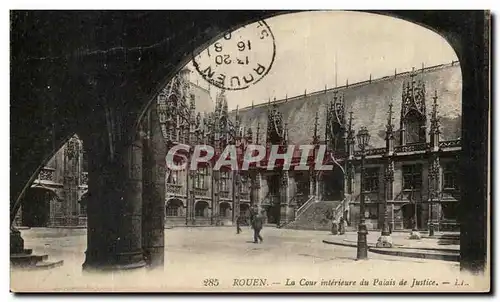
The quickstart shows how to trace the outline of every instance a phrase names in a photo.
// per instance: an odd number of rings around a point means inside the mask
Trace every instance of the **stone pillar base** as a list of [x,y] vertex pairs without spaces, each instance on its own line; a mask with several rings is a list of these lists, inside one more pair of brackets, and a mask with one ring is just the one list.
[[421,235],[420,232],[416,231],[412,231],[410,234],[409,240],[410,239],[414,240],[418,240],[421,239]]
[[134,270],[146,267],[146,263],[141,252],[136,253],[121,253],[113,257],[113,258],[117,260],[106,260],[102,259],[96,260],[89,260],[87,254],[87,259],[82,266],[83,271],[88,272],[111,271],[130,270]]
[[10,252],[11,254],[15,254],[24,252],[24,241],[21,235],[20,231],[14,228],[11,228],[10,233]]
[[377,248],[392,248],[393,246],[392,237],[388,235],[383,235],[379,237],[377,242],[376,245]]

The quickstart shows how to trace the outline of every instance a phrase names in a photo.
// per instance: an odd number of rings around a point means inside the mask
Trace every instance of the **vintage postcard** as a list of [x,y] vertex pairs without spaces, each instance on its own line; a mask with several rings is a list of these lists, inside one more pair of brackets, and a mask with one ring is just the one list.
[[10,289],[14,292],[360,292],[490,292],[491,286],[490,222],[491,218],[489,194],[490,18],[489,11],[322,11],[11,11],[11,76]]

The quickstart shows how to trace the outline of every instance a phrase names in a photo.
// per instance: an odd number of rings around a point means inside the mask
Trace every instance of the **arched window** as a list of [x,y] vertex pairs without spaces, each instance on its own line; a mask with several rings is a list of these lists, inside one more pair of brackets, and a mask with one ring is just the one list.
[[405,119],[406,139],[406,143],[409,144],[423,142],[425,142],[425,132],[422,132],[423,128],[421,127],[425,127],[424,121],[419,113],[413,110],[406,115]]
[[194,187],[198,189],[207,189],[206,177],[208,176],[208,171],[207,167],[199,167],[196,173],[194,181]]
[[221,170],[220,174],[220,178],[219,187],[220,191],[225,192],[229,192],[230,176],[229,171],[225,170]]
[[180,210],[183,205],[181,201],[177,199],[172,199],[174,200],[170,200],[167,202],[166,211],[166,216],[173,217],[177,217],[181,215]]
[[204,201],[198,201],[195,206],[195,216],[198,217],[208,217],[208,203]]
[[[180,184],[180,171],[176,170],[168,170],[167,173],[167,183],[172,184]],[[182,165],[182,161],[178,160],[175,160],[174,163],[178,166]]]

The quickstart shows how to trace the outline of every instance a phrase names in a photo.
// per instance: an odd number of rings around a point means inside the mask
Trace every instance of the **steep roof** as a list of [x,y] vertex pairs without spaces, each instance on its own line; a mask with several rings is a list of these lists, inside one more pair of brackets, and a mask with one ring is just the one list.
[[[325,140],[326,118],[326,106],[333,98],[335,91],[344,95],[345,106],[346,112],[353,111],[353,125],[355,132],[363,126],[367,127],[371,135],[370,146],[374,148],[385,147],[385,126],[387,122],[389,103],[393,101],[393,122],[395,131],[399,131],[403,83],[410,80],[410,71],[382,78],[294,97],[287,100],[277,100],[272,102],[283,115],[283,122],[288,124],[290,144],[308,144],[312,142],[315,114],[319,115],[318,130],[321,140]],[[426,68],[416,71],[416,80],[422,80],[426,87],[427,129],[430,129],[430,115],[432,111],[433,96],[436,89],[438,96],[438,113],[441,123],[441,140],[453,140],[461,137],[461,118],[462,80],[459,62],[450,63]],[[260,123],[260,143],[264,142],[266,136],[268,113],[268,104],[264,103],[251,107],[241,108],[239,112],[242,119],[242,125],[246,128],[251,127],[255,135],[258,123]],[[230,115],[234,119],[235,112],[231,111]],[[396,145],[399,140],[396,136]]]

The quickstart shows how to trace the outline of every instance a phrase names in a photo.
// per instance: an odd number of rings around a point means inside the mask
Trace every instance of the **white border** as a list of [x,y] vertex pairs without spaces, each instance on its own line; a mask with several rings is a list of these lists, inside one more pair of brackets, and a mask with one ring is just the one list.
[[[0,260],[1,265],[0,269],[2,289],[0,289],[1,301],[11,300],[15,298],[9,291],[9,274],[8,249],[9,235],[8,231],[9,213],[8,209],[9,199],[10,148],[5,146],[10,136],[9,122],[10,118],[9,109],[10,96],[9,89],[9,9],[16,9],[286,9],[408,9],[423,9],[427,10],[442,9],[491,9],[494,15],[497,11],[500,1],[465,0],[445,1],[428,0],[412,1],[401,1],[397,0],[387,1],[366,1],[353,0],[337,2],[312,0],[271,2],[267,0],[237,1],[222,1],[218,0],[206,1],[194,1],[190,0],[178,1],[151,1],[147,0],[135,1],[105,1],[92,0],[69,2],[71,1],[23,1],[4,1],[0,5],[5,7],[0,15],[0,31],[3,43],[1,61],[2,72],[1,91],[3,95],[1,104],[0,117],[1,124],[0,133],[4,147],[0,149],[2,162],[0,180],[2,185],[1,200],[3,204],[2,219],[4,226],[0,233],[2,245]],[[367,296],[351,297],[334,295],[330,297],[320,296],[301,296],[300,299],[317,298],[332,300],[365,300]],[[248,300],[258,298],[259,300],[278,299],[277,297],[250,297],[220,296],[208,298],[223,299],[233,299]],[[401,298],[400,296],[383,296],[369,297],[380,300],[397,299]],[[423,298],[417,295],[404,297],[405,300],[419,300]],[[126,296],[108,297],[108,299],[129,299],[134,297]],[[494,124],[496,136],[494,142],[499,142],[497,122]],[[37,301],[42,297],[24,297],[25,300]],[[65,296],[61,299],[67,300],[74,299],[79,296]],[[500,217],[498,212],[500,208],[497,204],[494,217]],[[425,296],[425,299],[431,301],[440,297]],[[176,300],[176,297],[160,297],[160,299]],[[496,188],[500,187],[500,182],[498,178],[494,185]],[[279,298],[289,301],[292,296]],[[498,104],[494,111],[498,115]],[[496,286],[498,290],[498,278],[496,278]],[[207,297],[195,297],[199,299],[207,299]],[[498,86],[498,77],[494,84]],[[53,299],[53,296],[45,296],[49,299]],[[86,300],[92,297],[81,297]],[[490,56],[495,58],[496,52]],[[492,72],[497,65],[491,67]],[[492,101],[497,99],[495,94]],[[495,165],[494,170],[499,167]]]

